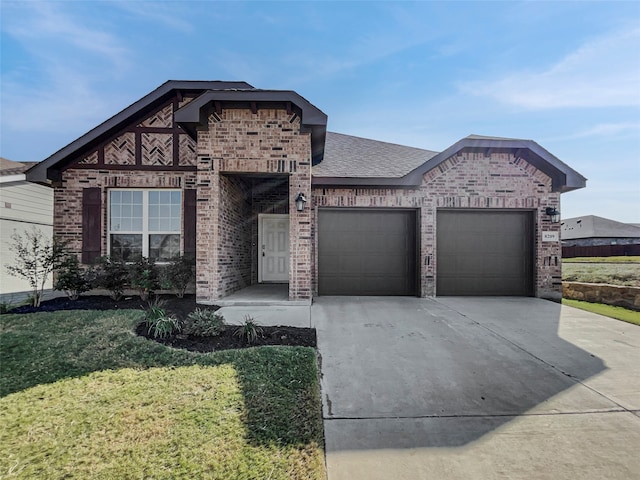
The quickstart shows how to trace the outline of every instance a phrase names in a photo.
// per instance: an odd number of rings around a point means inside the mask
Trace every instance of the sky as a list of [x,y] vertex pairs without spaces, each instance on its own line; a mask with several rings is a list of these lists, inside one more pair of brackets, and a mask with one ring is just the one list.
[[0,156],[17,161],[41,161],[168,80],[243,80],[257,88],[295,90],[328,115],[330,131],[439,151],[470,134],[532,139],[588,179],[587,188],[562,194],[562,218],[596,215],[624,222],[640,223],[640,2],[591,2],[530,1],[350,2],[86,1],[0,1]]

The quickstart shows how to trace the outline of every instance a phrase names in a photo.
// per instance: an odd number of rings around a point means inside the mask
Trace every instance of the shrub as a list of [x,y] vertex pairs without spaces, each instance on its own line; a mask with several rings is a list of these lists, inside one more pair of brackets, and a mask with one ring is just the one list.
[[191,283],[195,280],[195,275],[194,270],[195,260],[191,257],[175,256],[170,263],[162,268],[160,284],[165,289],[175,289],[178,298],[183,298],[186,290]]
[[197,308],[189,314],[182,331],[183,333],[196,336],[216,336],[222,333],[226,327],[223,316],[222,316],[211,310]]
[[244,323],[237,327],[234,332],[234,336],[240,337],[246,341],[246,343],[251,344],[255,342],[258,337],[262,336],[263,332],[262,328],[251,316],[245,315],[244,319]]
[[167,314],[164,308],[164,302],[157,297],[156,297],[154,301],[149,303],[148,307],[145,310],[145,319],[144,321],[148,334],[155,338],[164,338],[177,332],[180,331],[180,321],[172,315]]
[[128,279],[128,272],[127,265],[121,260],[117,260],[113,259],[108,256],[104,256],[99,258],[95,272],[96,280],[95,278],[96,285],[110,291],[110,295],[113,300],[117,302],[121,298]]
[[67,296],[70,300],[77,300],[80,294],[90,290],[91,286],[89,281],[87,280],[86,271],[80,268],[78,260],[76,255],[72,254],[66,256],[62,263],[61,267],[57,271],[57,277],[55,286],[55,290],[64,291]]
[[60,264],[66,252],[65,244],[54,239],[46,238],[42,231],[34,227],[31,231],[27,231],[23,234],[13,233],[11,237],[12,242],[7,249],[15,253],[17,261],[16,265],[4,265],[11,276],[25,279],[31,287],[31,302],[34,307],[40,306],[45,285],[49,276]]
[[149,294],[158,286],[158,271],[153,261],[151,261],[146,257],[139,257],[136,261],[128,266],[128,275],[131,287],[138,290],[141,300],[145,301],[149,298]]

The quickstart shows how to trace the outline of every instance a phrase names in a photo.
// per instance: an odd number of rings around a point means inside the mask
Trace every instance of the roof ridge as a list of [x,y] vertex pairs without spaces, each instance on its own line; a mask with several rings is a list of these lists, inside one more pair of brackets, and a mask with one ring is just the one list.
[[412,149],[419,150],[431,153],[439,153],[439,151],[435,150],[426,149],[421,147],[416,147],[398,143],[379,140],[374,139],[366,137],[364,137],[337,132],[333,132],[327,131],[327,135],[331,134],[332,135],[339,135],[363,140],[395,146],[404,148],[408,148]]

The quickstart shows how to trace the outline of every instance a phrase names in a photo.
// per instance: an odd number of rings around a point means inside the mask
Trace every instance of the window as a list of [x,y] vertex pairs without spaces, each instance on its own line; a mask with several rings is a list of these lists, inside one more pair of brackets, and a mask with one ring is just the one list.
[[111,256],[126,261],[133,261],[140,256],[144,256],[156,262],[167,262],[174,256],[180,254],[181,210],[181,191],[175,190],[109,190],[109,251]]

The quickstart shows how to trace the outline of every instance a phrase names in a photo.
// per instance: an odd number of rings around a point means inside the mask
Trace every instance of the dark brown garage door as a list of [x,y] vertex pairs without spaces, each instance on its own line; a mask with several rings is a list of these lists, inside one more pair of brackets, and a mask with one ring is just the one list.
[[436,295],[505,295],[528,296],[533,295],[533,217],[531,212],[438,211],[437,216],[437,276]]
[[397,210],[320,210],[318,226],[318,267],[319,283],[318,287],[320,295],[416,295],[416,218],[415,211]]

